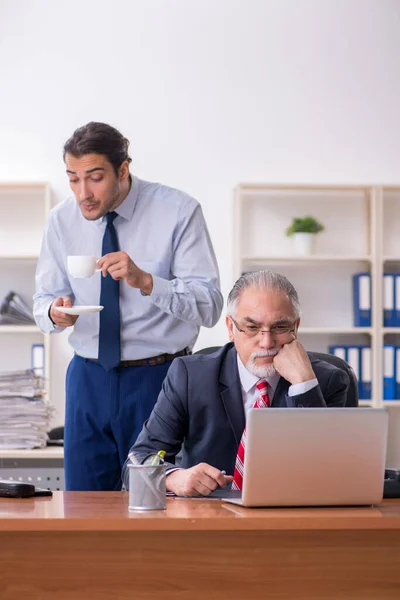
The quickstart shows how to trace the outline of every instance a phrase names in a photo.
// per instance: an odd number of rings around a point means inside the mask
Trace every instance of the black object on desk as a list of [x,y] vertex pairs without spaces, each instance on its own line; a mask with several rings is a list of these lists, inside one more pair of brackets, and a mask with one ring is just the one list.
[[63,446],[64,444],[64,426],[61,426],[54,428],[48,432],[48,437],[47,446]]
[[29,483],[6,480],[0,480],[0,497],[6,497],[23,498],[35,496],[53,496],[52,491],[47,489],[38,488],[34,485]]
[[384,498],[400,498],[400,469],[385,469],[384,492]]

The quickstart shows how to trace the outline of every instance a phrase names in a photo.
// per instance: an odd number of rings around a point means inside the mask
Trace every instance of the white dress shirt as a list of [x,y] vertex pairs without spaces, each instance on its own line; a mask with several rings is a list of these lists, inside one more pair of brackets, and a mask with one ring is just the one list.
[[[247,413],[250,408],[253,408],[257,398],[259,397],[260,393],[256,385],[260,379],[260,378],[251,373],[243,364],[237,353],[237,361],[242,394],[245,417],[247,419]],[[293,385],[288,388],[288,393],[290,397],[302,394],[317,386],[319,381],[315,378],[308,381]],[[270,402],[271,403],[280,378],[280,374],[276,373],[271,377],[265,379],[268,383],[268,394]]]
[[[212,245],[199,203],[183,192],[155,183],[149,183],[132,176],[131,189],[123,202],[115,211],[118,215],[114,222],[120,249],[125,251],[139,267],[153,276],[153,290],[148,297],[121,280],[120,291],[121,338],[121,360],[132,360],[152,357],[164,353],[174,353],[187,347],[191,349],[196,341],[200,326],[213,327],[221,313],[223,301],[219,288],[219,273]],[[36,275],[36,293],[34,297],[34,314],[37,325],[45,332],[62,331],[60,327],[55,327],[48,315],[50,305],[57,296],[71,296],[75,305],[99,305],[101,273],[97,273],[90,278],[77,279],[69,276],[66,265],[67,255],[91,255],[100,257],[106,221],[104,217],[95,221],[85,220],[75,198],[71,197],[58,205],[51,211],[45,230]],[[98,358],[99,313],[79,316],[69,337],[69,342],[76,353],[87,358]]]

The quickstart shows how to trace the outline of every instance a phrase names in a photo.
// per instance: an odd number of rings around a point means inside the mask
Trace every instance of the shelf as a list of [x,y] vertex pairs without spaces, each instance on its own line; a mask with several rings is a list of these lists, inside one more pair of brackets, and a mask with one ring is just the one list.
[[6,191],[7,192],[14,191],[18,192],[22,189],[26,189],[35,190],[45,191],[48,187],[48,183],[44,182],[35,182],[29,181],[25,182],[21,182],[0,182],[1,189],[0,187],[0,192]]
[[0,325],[0,334],[23,333],[41,333],[41,332],[40,328],[35,325]]
[[[360,407],[384,408],[390,412],[390,419],[388,455],[391,461],[400,461],[400,399],[383,401],[383,374],[382,345],[390,341],[400,340],[400,327],[383,327],[384,302],[383,287],[383,272],[400,272],[400,240],[398,234],[398,224],[400,220],[400,185],[381,186],[372,184],[343,185],[311,184],[286,184],[259,182],[242,182],[235,187],[233,212],[234,232],[233,240],[234,274],[236,278],[246,272],[267,269],[278,272],[289,280],[297,291],[303,315],[298,333],[300,341],[308,351],[325,352],[333,344],[348,346],[371,346],[369,379],[372,383],[371,400],[359,400]],[[316,236],[315,254],[303,256],[297,254],[291,238],[285,235],[292,218],[310,215],[324,224],[324,230]],[[371,325],[367,327],[354,327],[354,274],[368,272],[371,276],[370,291]],[[367,367],[366,360],[370,355],[364,353],[358,372]]]
[[385,193],[387,191],[392,192],[400,192],[400,187],[397,185],[384,185],[382,188]]
[[358,327],[336,328],[310,327],[303,327],[299,326],[299,334],[353,334],[355,333],[360,334],[365,334],[372,335],[372,327]]
[[319,192],[321,191],[334,193],[339,192],[367,192],[371,190],[371,186],[365,185],[338,185],[334,184],[330,185],[326,184],[301,184],[297,185],[293,184],[261,184],[240,183],[236,188],[242,192],[261,193],[281,191],[291,191],[296,194],[299,192]]
[[[16,292],[31,309],[35,288],[35,271],[42,243],[43,233],[52,203],[52,196],[49,184],[39,180],[33,181],[28,179],[24,181],[0,181],[0,206],[3,210],[0,226],[0,300],[5,299],[11,291]],[[3,322],[0,319],[0,340],[1,372],[25,370],[32,367],[32,348],[36,343],[44,346],[44,357],[45,387],[48,398],[63,396],[63,391],[57,395],[52,388],[54,381],[52,370],[53,364],[51,353],[51,336],[45,333],[32,321],[6,324],[6,314]],[[63,402],[56,410],[63,415]],[[34,456],[38,457],[41,451],[35,449]],[[21,451],[25,457],[28,451]]]
[[56,446],[47,446],[46,448],[38,449],[40,448],[32,449],[0,449],[0,459],[63,459],[64,453],[64,448]]
[[285,256],[267,256],[263,257],[257,256],[252,257],[250,256],[244,256],[241,258],[242,262],[254,264],[278,261],[281,262],[371,262],[372,259],[370,255],[342,255],[344,256],[336,255],[312,255],[308,256],[290,255]]
[[10,261],[15,262],[32,262],[36,263],[38,259],[38,254],[26,255],[6,255],[0,254],[0,263],[9,263]]

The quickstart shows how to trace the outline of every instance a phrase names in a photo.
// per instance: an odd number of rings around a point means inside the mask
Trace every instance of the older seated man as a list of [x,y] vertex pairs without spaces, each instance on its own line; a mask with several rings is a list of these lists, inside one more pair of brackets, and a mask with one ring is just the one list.
[[[245,428],[247,411],[251,408],[286,407],[344,407],[349,380],[345,372],[326,362],[310,357],[297,339],[297,333],[300,321],[300,307],[297,293],[292,284],[282,275],[266,270],[241,275],[228,296],[226,321],[230,342],[212,354],[199,354],[175,359],[170,367],[155,406],[130,452],[140,463],[149,455],[165,449],[168,464],[167,490],[183,496],[208,495],[219,486],[224,487],[233,480],[233,486],[241,490],[244,445],[240,443]],[[175,457],[182,448],[182,459],[179,466],[175,465]],[[128,458],[124,468],[124,483],[128,487],[127,467]]]

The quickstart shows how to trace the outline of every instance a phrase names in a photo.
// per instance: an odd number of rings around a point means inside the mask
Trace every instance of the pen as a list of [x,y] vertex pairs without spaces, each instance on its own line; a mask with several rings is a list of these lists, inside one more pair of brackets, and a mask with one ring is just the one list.
[[166,454],[166,451],[162,450],[160,450],[153,458],[151,462],[151,465],[154,466],[159,465],[164,463],[164,458]]
[[[222,470],[221,473],[225,476],[226,475],[226,471],[224,470]],[[220,487],[222,487],[221,485]]]

